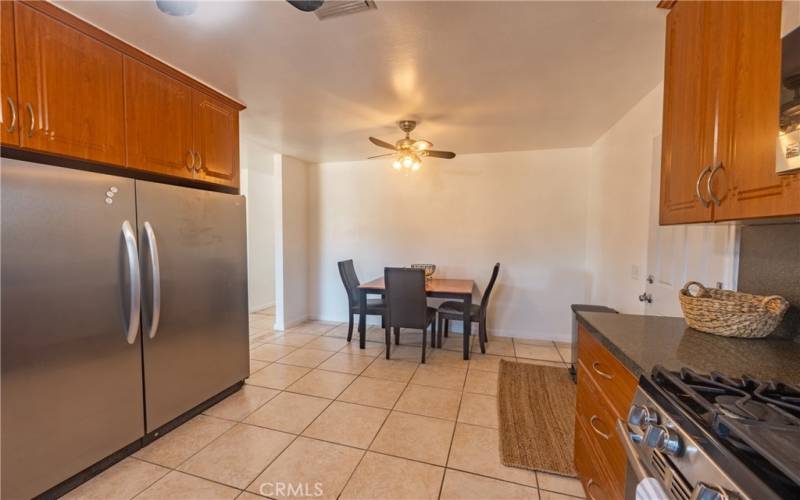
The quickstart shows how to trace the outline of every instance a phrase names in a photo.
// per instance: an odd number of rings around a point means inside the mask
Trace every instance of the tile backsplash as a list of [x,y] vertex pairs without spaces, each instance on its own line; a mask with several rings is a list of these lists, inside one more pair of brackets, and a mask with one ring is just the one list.
[[762,295],[780,295],[786,298],[791,305],[782,323],[773,335],[796,337],[800,341],[800,223],[789,223],[785,224],[751,225],[742,227],[740,245],[739,258],[738,291]]

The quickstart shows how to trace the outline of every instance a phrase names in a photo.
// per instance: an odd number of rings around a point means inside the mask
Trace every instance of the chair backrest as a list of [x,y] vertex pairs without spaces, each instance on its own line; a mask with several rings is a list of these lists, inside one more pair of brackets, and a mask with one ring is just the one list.
[[360,282],[355,271],[353,259],[338,262],[338,266],[340,275],[348,296],[348,300],[350,307],[358,306],[358,288]]
[[490,295],[492,291],[499,273],[500,263],[495,263],[490,280],[483,294],[480,306],[481,311],[485,313],[488,305]]
[[423,269],[400,268],[385,268],[384,273],[386,296],[386,301],[388,309],[388,325],[395,327],[421,329],[426,327],[427,301],[425,286],[425,275]]

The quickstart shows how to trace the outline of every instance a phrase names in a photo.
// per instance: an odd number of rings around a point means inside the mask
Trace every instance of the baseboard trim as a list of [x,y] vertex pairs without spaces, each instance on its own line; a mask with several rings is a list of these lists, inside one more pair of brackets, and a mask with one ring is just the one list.
[[271,302],[266,304],[255,306],[249,310],[249,313],[252,314],[257,313],[257,312],[268,308],[273,307],[277,304],[275,302]]

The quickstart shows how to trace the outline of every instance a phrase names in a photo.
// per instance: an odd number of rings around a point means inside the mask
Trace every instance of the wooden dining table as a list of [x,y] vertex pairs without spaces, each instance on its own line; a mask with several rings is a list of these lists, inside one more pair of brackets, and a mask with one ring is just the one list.
[[[463,360],[469,360],[470,350],[471,316],[472,295],[475,284],[474,280],[468,279],[444,279],[434,278],[426,281],[426,295],[430,297],[460,300],[464,303],[463,326]],[[367,295],[385,294],[385,285],[383,276],[364,283],[358,286],[360,294],[360,309],[358,329],[359,335],[359,345],[361,349],[366,349],[366,327]]]

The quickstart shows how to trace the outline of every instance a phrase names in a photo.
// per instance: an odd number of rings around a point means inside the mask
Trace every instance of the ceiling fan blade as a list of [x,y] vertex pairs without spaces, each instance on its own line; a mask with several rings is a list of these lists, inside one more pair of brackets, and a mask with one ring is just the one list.
[[369,137],[370,141],[377,146],[389,149],[396,150],[395,146],[387,142],[381,140],[374,137]]
[[456,154],[453,152],[445,151],[427,150],[425,152],[426,156],[438,158],[449,159],[455,158]]
[[415,150],[419,151],[428,150],[433,147],[433,145],[430,141],[424,140],[416,140],[412,146]]
[[372,159],[385,157],[390,156],[392,156],[396,153],[388,153],[386,154],[371,156],[366,159]]

